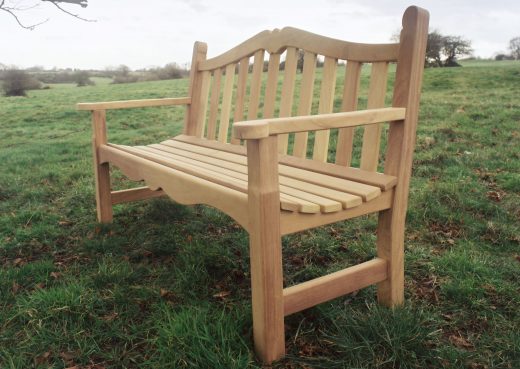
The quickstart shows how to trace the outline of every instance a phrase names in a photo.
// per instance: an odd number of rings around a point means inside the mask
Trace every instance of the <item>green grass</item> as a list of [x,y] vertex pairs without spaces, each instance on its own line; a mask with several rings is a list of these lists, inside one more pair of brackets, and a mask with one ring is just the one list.
[[[252,351],[247,235],[234,221],[217,211],[203,206],[182,207],[164,198],[115,206],[115,224],[106,227],[96,223],[91,156],[89,114],[73,110],[75,102],[185,96],[188,86],[186,79],[121,85],[101,83],[91,87],[55,86],[48,90],[31,91],[28,98],[0,98],[0,336],[0,368],[64,368],[74,366],[90,368],[261,368]],[[374,286],[286,318],[287,358],[274,365],[281,368],[520,368],[520,108],[519,100],[520,66],[518,62],[497,63],[470,61],[462,68],[426,69],[406,233],[406,305],[393,311],[376,305]],[[372,216],[287,236],[283,238],[285,282],[290,285],[373,258],[376,218]],[[112,142],[135,144],[150,143],[181,132],[184,109],[178,107],[109,111],[108,116],[109,135]],[[114,171],[114,188],[136,186]],[[365,105],[369,69],[363,70],[361,105]],[[343,87],[339,78],[337,92]]]

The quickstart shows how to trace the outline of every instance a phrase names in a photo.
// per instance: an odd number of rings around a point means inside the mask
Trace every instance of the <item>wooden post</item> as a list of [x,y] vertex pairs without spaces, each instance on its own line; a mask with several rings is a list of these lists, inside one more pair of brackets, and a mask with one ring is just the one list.
[[92,118],[93,134],[92,139],[95,179],[97,218],[100,223],[111,223],[113,218],[110,184],[110,180],[109,163],[100,163],[98,148],[102,145],[107,144],[106,121],[106,115],[105,110],[94,110],[92,113]]
[[378,257],[385,259],[388,263],[388,279],[378,284],[378,299],[380,303],[389,306],[400,305],[404,299],[404,240],[405,222],[414,146],[415,142],[421,84],[428,30],[428,22],[429,16],[426,10],[413,6],[407,9],[403,16],[403,27],[400,38],[400,44],[393,98],[393,107],[406,107],[406,115],[403,121],[394,122],[390,125],[385,166],[385,174],[396,176],[398,180],[391,209],[379,213],[377,244]]
[[201,137],[202,133],[203,117],[199,112],[204,103],[202,94],[203,82],[202,74],[198,69],[199,62],[206,59],[207,49],[207,44],[200,42],[195,42],[193,52],[190,74],[189,96],[191,99],[191,104],[187,105],[187,111],[185,117],[184,133],[188,135]]
[[284,321],[283,286],[280,222],[280,201],[278,177],[277,136],[271,136],[264,139],[256,140],[247,140],[248,176],[249,225],[252,298],[253,327],[256,352],[263,362],[269,363],[282,357],[285,352]]

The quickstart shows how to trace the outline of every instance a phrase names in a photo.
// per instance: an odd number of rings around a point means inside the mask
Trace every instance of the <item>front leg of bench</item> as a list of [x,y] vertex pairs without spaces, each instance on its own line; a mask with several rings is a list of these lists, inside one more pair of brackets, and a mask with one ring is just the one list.
[[262,139],[247,140],[248,180],[249,222],[251,277],[253,325],[255,349],[262,362],[269,363],[282,357],[285,352],[282,260],[280,224],[280,203],[278,177],[277,136],[270,136]]
[[110,184],[110,179],[109,164],[100,162],[98,148],[102,145],[107,145],[106,120],[106,114],[105,110],[92,110],[92,144],[95,178],[96,200],[97,218],[100,223],[111,223],[113,219],[112,202]]

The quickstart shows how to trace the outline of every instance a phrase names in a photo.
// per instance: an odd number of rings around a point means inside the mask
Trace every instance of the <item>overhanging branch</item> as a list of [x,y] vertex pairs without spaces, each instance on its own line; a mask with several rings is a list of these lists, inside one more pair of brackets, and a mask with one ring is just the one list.
[[40,25],[49,21],[49,18],[35,24],[28,25],[21,21],[17,13],[23,11],[29,10],[34,8],[39,5],[36,1],[46,2],[50,2],[57,8],[68,15],[87,22],[94,22],[97,20],[86,19],[82,17],[78,14],[73,13],[63,8],[59,3],[68,3],[78,5],[84,8],[88,6],[88,0],[35,0],[35,4],[25,7],[14,6],[12,7],[7,5],[5,0],[0,0],[0,10],[4,11],[12,16],[20,27],[31,30]]

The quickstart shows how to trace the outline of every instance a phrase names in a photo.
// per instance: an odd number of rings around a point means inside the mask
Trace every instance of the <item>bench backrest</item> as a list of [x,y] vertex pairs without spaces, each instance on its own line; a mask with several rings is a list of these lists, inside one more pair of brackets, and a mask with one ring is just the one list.
[[[410,117],[407,113],[406,124],[390,129],[388,142],[400,147],[405,135],[414,142],[420,88],[425,44],[424,32],[427,32],[428,15],[419,8],[410,7],[404,15],[400,42],[388,44],[364,44],[348,42],[321,36],[294,28],[277,29],[260,33],[225,53],[210,59],[206,59],[207,45],[200,42],[195,43],[191,72],[190,94],[192,100],[185,123],[185,134],[236,144],[241,143],[231,136],[232,122],[261,118],[294,116],[357,110],[362,70],[370,72],[366,108],[381,108],[386,104],[389,63],[398,63],[391,104],[396,107],[405,107],[413,113]],[[278,147],[280,153],[348,166],[352,164],[354,133],[353,128],[345,128],[332,133],[328,130],[318,131],[313,134],[301,133],[280,136]],[[380,159],[381,124],[364,127],[360,152],[360,168],[376,172]],[[401,148],[394,153],[389,146],[387,153],[397,160],[401,157]],[[322,62],[322,69],[317,68],[317,62]]]

